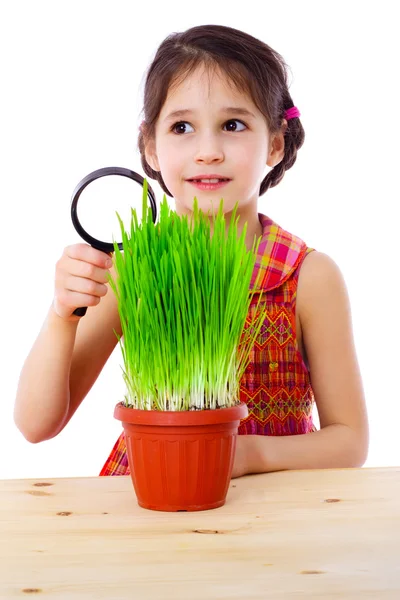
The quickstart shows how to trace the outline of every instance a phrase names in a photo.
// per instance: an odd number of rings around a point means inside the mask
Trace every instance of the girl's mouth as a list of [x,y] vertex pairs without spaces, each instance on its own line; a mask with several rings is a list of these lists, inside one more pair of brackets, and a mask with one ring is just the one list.
[[220,188],[228,184],[232,180],[226,179],[217,180],[213,179],[206,180],[188,180],[188,183],[194,185],[197,189],[205,191],[210,190],[215,190]]

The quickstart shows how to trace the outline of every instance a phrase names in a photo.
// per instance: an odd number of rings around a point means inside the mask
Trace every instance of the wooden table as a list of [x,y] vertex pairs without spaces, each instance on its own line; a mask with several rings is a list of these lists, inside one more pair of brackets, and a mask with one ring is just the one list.
[[27,598],[115,600],[135,599],[190,600],[221,599],[308,599],[400,598],[400,467],[280,472],[249,476],[232,480],[225,506],[210,511],[169,513],[144,510],[138,506],[130,477],[76,478],[0,481],[0,599]]

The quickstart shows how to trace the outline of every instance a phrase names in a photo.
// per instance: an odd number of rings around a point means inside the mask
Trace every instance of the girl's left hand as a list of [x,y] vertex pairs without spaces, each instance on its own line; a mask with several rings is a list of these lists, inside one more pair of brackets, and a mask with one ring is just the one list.
[[247,474],[264,473],[270,471],[270,467],[266,457],[267,457],[270,451],[269,442],[270,438],[266,436],[246,434],[242,435],[238,434],[236,438],[236,447],[231,479],[243,476]]
[[236,478],[245,475],[249,472],[248,461],[248,440],[246,435],[237,435],[236,442],[236,447],[234,461],[231,478]]

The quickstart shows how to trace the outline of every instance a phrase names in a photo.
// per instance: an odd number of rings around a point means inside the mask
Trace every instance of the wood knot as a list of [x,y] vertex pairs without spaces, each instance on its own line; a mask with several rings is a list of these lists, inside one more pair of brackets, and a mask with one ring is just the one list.
[[67,511],[61,511],[63,512],[58,512],[57,515],[60,516],[69,516],[74,513]]
[[329,503],[333,503],[340,502],[340,499],[334,498],[328,498],[323,500],[325,501],[323,502]]
[[37,487],[45,487],[54,485],[53,483],[45,482],[40,482],[32,484]]
[[314,570],[304,570],[299,573],[301,574],[310,574],[308,575],[315,574],[322,574],[326,573],[324,571]]
[[207,534],[220,534],[224,533],[223,531],[207,529],[197,529],[192,531],[196,532],[194,533]]
[[42,591],[41,589],[37,588],[25,588],[27,589],[22,589],[22,592],[28,594],[41,593]]

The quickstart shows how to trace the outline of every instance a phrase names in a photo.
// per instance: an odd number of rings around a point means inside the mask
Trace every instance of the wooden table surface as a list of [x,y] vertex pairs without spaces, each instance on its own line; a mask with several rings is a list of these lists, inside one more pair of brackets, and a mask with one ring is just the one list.
[[210,511],[169,513],[145,510],[138,506],[130,477],[110,477],[0,480],[0,599],[21,598],[143,600],[265,599],[284,600],[294,598],[311,599],[400,598],[400,467],[378,468],[290,471],[248,476],[232,480],[225,506]]

